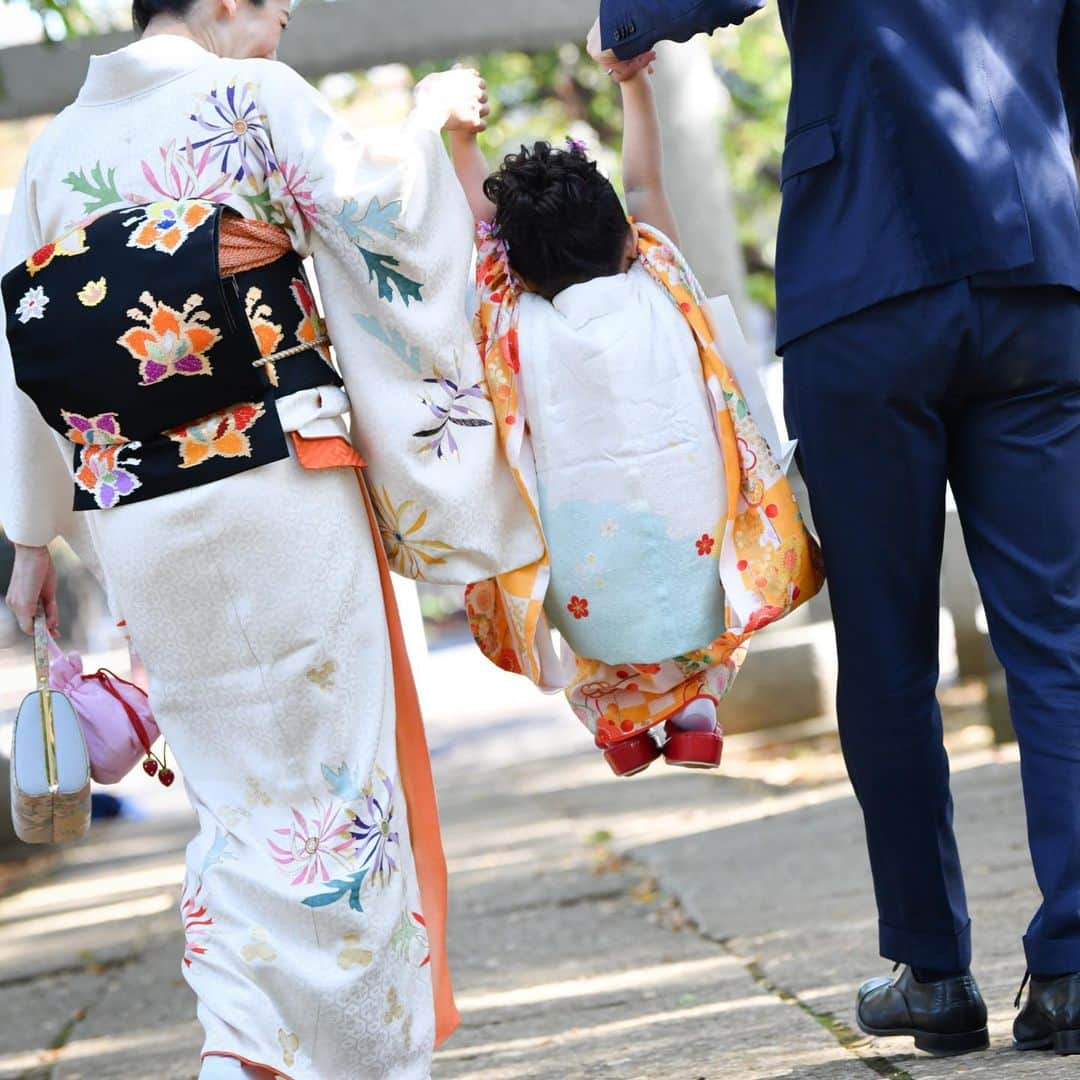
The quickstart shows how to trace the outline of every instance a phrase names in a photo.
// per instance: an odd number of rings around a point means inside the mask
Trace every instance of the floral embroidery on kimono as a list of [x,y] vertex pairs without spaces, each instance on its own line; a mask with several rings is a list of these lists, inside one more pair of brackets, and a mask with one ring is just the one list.
[[363,791],[364,805],[361,810],[353,812],[353,821],[347,832],[355,844],[355,855],[360,865],[379,885],[386,885],[399,867],[395,857],[400,835],[394,826],[394,782],[380,770],[379,782],[383,790],[378,795],[371,787]]
[[474,406],[475,402],[490,402],[486,386],[482,381],[469,385],[462,385],[459,365],[456,360],[450,374],[444,374],[437,367],[432,377],[424,379],[425,389],[420,398],[433,415],[434,425],[415,432],[414,437],[424,440],[419,449],[421,453],[433,452],[438,459],[451,455],[459,455],[460,449],[453,433],[453,427],[474,428],[492,426],[492,422],[481,415]]
[[213,207],[211,203],[196,200],[184,201],[157,201],[141,207],[138,215],[129,219],[124,223],[135,227],[128,241],[128,246],[145,250],[152,249],[168,254],[175,253],[193,231],[213,217]]
[[77,293],[77,298],[84,307],[96,307],[104,301],[107,295],[107,280],[104,276],[90,281]]
[[[451,546],[438,540],[422,539],[419,534],[427,522],[428,514],[426,510],[416,510],[413,500],[407,500],[395,506],[386,489],[372,490],[372,498],[381,534],[391,566],[397,572],[417,580],[425,580],[424,568],[444,564],[445,554],[453,550]],[[415,510],[415,518],[407,522]]]
[[100,509],[109,509],[141,486],[141,481],[131,469],[141,463],[139,459],[130,457],[121,460],[121,451],[133,452],[140,448],[139,442],[131,442],[122,435],[116,413],[107,413],[88,418],[62,409],[62,420],[70,426],[66,438],[81,449],[75,480],[77,486],[92,495]]
[[134,451],[141,445],[134,442],[121,446],[88,446],[81,451],[79,466],[75,474],[75,482],[78,487],[92,496],[100,509],[110,509],[116,506],[120,500],[142,486],[141,482],[132,469],[142,463],[139,458],[121,457],[121,453]]
[[346,835],[341,805],[331,802],[324,806],[320,800],[315,799],[312,813],[305,813],[295,807],[291,809],[292,820],[289,825],[273,830],[277,840],[271,839],[267,841],[274,860],[292,875],[290,884],[295,886],[329,882],[331,878],[330,867],[337,865],[346,866],[348,861],[345,855],[352,847],[352,840]]
[[90,418],[65,410],[61,410],[62,419],[69,427],[67,438],[76,445],[89,446],[110,446],[123,444],[130,441],[121,434],[117,413],[105,413]]
[[26,267],[31,277],[47,267],[56,258],[62,256],[77,256],[85,253],[88,249],[86,243],[86,234],[84,228],[78,227],[67,233],[56,241],[46,244],[33,253],[26,261]]
[[129,318],[146,325],[129,329],[118,341],[139,363],[141,385],[150,386],[176,375],[192,376],[213,374],[208,353],[221,338],[220,331],[208,325],[210,315],[198,309],[204,299],[198,294],[189,296],[181,312],[156,299],[146,290],[139,299],[149,312],[133,308],[128,311]]
[[255,97],[255,84],[230,82],[221,93],[216,86],[202,100],[199,107],[189,118],[208,135],[192,144],[192,150],[208,149],[211,154],[210,160],[219,164],[222,173],[231,173],[234,181],[239,181],[248,176],[264,177],[276,169],[265,115],[260,112]]
[[186,890],[181,902],[181,910],[185,934],[185,944],[183,964],[190,968],[195,961],[208,952],[208,940],[214,921],[202,899],[202,888],[201,883],[190,893]]
[[16,307],[15,313],[20,323],[27,324],[32,320],[44,318],[46,308],[50,301],[41,285],[27,290]]
[[252,455],[252,445],[247,433],[265,414],[265,407],[260,403],[252,402],[234,406],[189,425],[166,432],[167,436],[179,446],[181,469],[191,468],[216,457],[231,458],[246,458]]

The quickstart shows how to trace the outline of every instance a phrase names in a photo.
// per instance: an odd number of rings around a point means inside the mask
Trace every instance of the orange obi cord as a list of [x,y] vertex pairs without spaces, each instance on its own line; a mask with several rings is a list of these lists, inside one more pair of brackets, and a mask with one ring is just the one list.
[[308,438],[295,432],[292,436],[300,464],[309,469],[354,467],[370,524],[380,574],[393,667],[396,716],[396,746],[400,779],[405,795],[413,855],[429,943],[436,1026],[435,1046],[441,1045],[461,1023],[454,999],[447,954],[446,935],[448,893],[446,861],[441,838],[437,801],[428,747],[419,702],[399,616],[388,563],[368,489],[360,469],[366,464],[344,437]]
[[292,244],[288,233],[278,226],[269,223],[249,220],[234,213],[224,213],[221,218],[219,233],[219,263],[221,276],[237,274],[266,266],[292,251]]

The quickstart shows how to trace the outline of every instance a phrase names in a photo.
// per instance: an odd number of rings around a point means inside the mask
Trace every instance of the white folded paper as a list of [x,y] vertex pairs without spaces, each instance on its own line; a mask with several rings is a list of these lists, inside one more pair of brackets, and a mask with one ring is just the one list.
[[743,334],[731,300],[726,295],[708,299],[708,306],[721,356],[738,383],[751,415],[768,444],[778,465],[786,476],[797,446],[797,440],[788,439],[783,417],[776,415],[769,402],[761,375],[761,368]]

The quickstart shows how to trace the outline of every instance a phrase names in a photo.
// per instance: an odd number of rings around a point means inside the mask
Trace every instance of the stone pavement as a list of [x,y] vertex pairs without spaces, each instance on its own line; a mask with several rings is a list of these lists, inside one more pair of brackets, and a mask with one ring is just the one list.
[[[722,774],[689,774],[659,766],[628,782],[612,778],[558,701],[520,693],[517,682],[497,682],[489,702],[455,718],[435,707],[431,726],[452,876],[452,955],[464,1026],[436,1058],[433,1080],[661,1080],[893,1078],[1080,1076],[1080,1059],[1014,1053],[1008,1046],[1011,1000],[1024,970],[1019,940],[1036,899],[1026,852],[1016,763],[1011,754],[994,752],[965,722],[952,724],[958,827],[975,918],[977,973],[993,1014],[992,1052],[942,1061],[914,1055],[907,1040],[864,1040],[853,1030],[852,993],[861,978],[889,970],[876,956],[873,909],[858,814],[827,730],[796,751],[733,738]],[[0,900],[0,1076],[30,1080],[188,1080],[194,1076],[200,1038],[178,964],[182,944],[174,911],[184,844],[192,828],[176,797],[146,822],[96,826],[88,842],[23,868],[22,888]]]

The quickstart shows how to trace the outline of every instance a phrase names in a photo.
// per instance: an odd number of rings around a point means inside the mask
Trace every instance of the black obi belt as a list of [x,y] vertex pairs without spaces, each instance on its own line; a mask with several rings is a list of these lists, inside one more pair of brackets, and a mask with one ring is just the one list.
[[75,510],[108,509],[213,482],[288,457],[288,445],[274,399],[307,389],[343,383],[331,364],[328,339],[299,257],[292,251],[273,250],[266,265],[223,274],[219,240],[238,215],[208,201],[184,201],[128,207],[104,215],[44,247],[2,278],[2,291],[16,381],[52,428],[74,444]]

